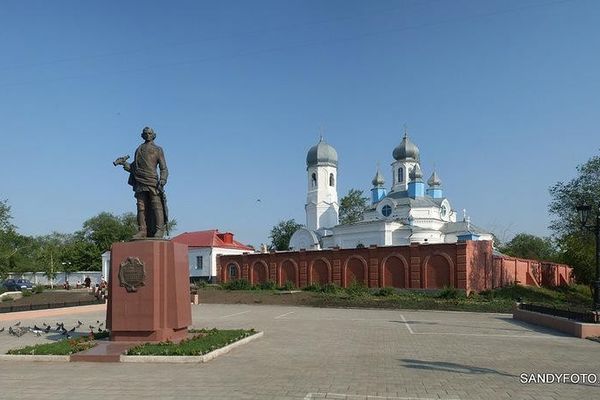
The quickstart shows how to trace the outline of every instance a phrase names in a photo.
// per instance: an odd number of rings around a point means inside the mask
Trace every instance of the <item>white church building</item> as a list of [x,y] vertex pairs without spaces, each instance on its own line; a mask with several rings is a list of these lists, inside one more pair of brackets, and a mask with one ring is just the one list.
[[384,179],[379,169],[372,181],[371,203],[364,213],[361,221],[349,224],[339,224],[339,206],[337,190],[337,179],[338,157],[336,150],[322,139],[314,146],[309,149],[306,160],[308,185],[306,207],[306,227],[300,229],[293,234],[290,241],[290,248],[294,250],[316,250],[330,248],[346,248],[367,247],[371,245],[386,246],[409,245],[413,243],[425,244],[446,243],[468,240],[493,240],[492,234],[477,227],[465,216],[457,221],[457,214],[443,192],[442,183],[435,170],[425,184],[420,164],[419,148],[411,141],[405,131],[404,137],[399,145],[393,150],[392,175],[392,183],[388,193],[385,187]]

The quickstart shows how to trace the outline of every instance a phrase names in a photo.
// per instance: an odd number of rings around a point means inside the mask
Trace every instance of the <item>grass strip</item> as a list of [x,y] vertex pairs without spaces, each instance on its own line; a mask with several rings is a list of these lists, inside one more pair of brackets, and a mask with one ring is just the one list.
[[93,335],[78,337],[79,338],[66,339],[55,342],[28,346],[22,348],[9,350],[6,354],[17,355],[69,355],[89,349],[96,345],[96,340],[107,338],[110,334],[107,332],[93,333]]
[[183,340],[177,344],[169,341],[158,343],[148,343],[137,346],[128,350],[126,354],[129,355],[177,356],[192,356],[203,355],[212,351],[223,347],[256,333],[254,329],[246,330],[241,329],[235,330],[220,330],[213,328],[214,329],[190,330],[189,332],[195,334],[192,338]]

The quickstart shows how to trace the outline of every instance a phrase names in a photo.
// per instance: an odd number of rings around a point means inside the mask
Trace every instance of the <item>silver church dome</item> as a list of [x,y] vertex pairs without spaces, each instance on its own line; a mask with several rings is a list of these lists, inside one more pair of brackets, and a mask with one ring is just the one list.
[[372,181],[373,186],[376,187],[382,187],[385,183],[384,177],[383,176],[378,168],[375,176]]
[[336,151],[333,147],[326,143],[321,136],[319,143],[314,146],[310,148],[307,154],[306,161],[308,167],[313,166],[318,164],[323,165],[331,165],[337,167],[338,161],[338,156]]
[[431,176],[428,180],[427,182],[430,187],[434,187],[441,186],[442,184],[442,182],[435,170]]
[[422,179],[422,172],[420,167],[419,164],[416,164],[413,168],[409,174],[409,177],[411,181],[421,181]]
[[402,141],[393,151],[393,156],[395,160],[399,160],[412,159],[419,162],[419,150],[417,146],[409,140],[407,133],[406,132]]

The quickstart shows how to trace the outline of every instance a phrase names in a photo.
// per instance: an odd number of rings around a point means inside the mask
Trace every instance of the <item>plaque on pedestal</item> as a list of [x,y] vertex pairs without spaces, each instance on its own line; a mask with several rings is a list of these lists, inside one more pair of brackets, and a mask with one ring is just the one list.
[[111,251],[111,266],[109,278],[109,293],[107,315],[107,327],[111,332],[111,341],[143,341],[154,342],[170,340],[177,341],[186,338],[188,328],[191,324],[191,307],[189,297],[189,278],[187,246],[166,240],[144,240],[113,244]]

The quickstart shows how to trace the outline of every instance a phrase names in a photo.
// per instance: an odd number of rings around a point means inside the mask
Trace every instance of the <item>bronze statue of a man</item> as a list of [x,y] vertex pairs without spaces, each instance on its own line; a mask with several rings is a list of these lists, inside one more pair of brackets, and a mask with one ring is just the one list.
[[[164,189],[168,176],[168,171],[162,147],[157,146],[154,142],[156,135],[152,128],[145,127],[141,135],[144,141],[136,150],[133,163],[127,163],[128,156],[122,157],[114,161],[114,165],[122,165],[124,169],[130,173],[128,182],[133,188],[137,202],[137,211],[138,231],[132,238],[139,239],[148,237],[157,238],[163,238],[168,220],[168,214]],[[158,165],[160,174],[156,174]]]

